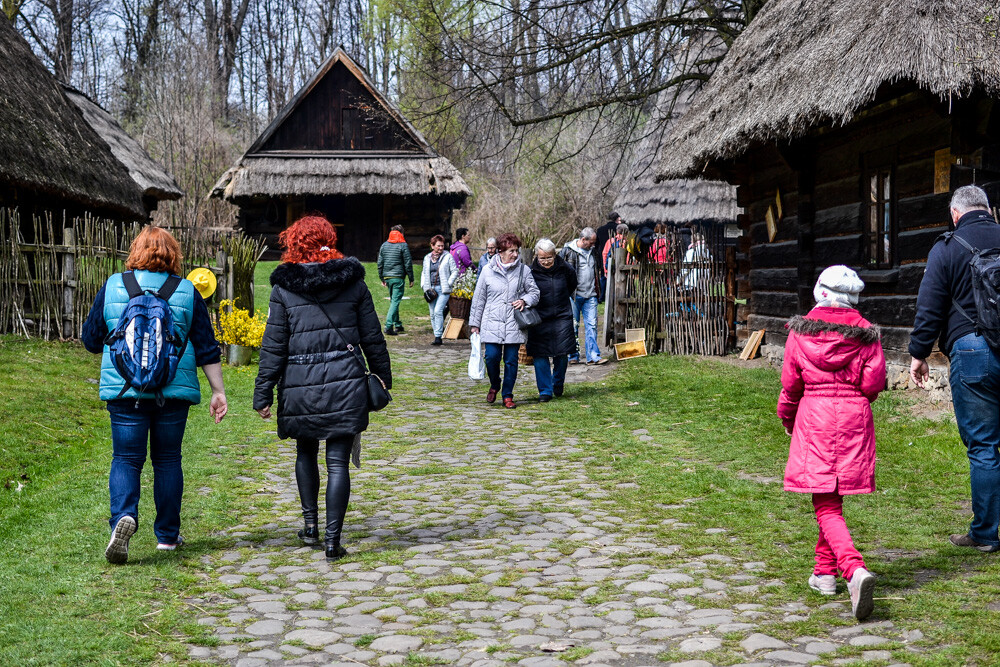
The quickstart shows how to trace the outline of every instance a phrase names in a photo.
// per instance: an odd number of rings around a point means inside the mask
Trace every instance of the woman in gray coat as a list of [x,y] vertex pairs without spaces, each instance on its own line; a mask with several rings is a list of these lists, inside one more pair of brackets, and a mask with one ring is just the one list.
[[[513,390],[517,374],[518,352],[521,344],[526,342],[526,333],[519,328],[514,316],[514,309],[522,310],[526,307],[534,307],[539,302],[539,291],[529,268],[518,259],[518,251],[522,244],[516,235],[508,233],[497,237],[498,254],[491,259],[483,270],[476,287],[471,308],[470,321],[470,331],[481,335],[485,348],[485,363],[490,382],[490,389],[487,395],[487,402],[494,403],[501,388],[504,407],[514,409]],[[501,357],[504,363],[504,374],[501,386],[500,365]]]

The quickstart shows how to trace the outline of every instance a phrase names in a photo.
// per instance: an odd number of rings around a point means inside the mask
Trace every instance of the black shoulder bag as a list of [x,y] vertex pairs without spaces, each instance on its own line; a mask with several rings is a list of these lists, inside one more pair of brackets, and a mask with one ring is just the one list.
[[[541,316],[535,308],[525,305],[523,309],[519,310],[515,308],[513,310],[515,320],[519,329],[526,330],[538,325],[542,320]],[[519,275],[518,287],[517,291],[518,299],[523,299],[523,287],[524,271],[529,270],[523,263]]]
[[329,321],[333,331],[346,345],[347,350],[351,352],[365,373],[367,389],[369,411],[378,411],[384,408],[391,402],[392,398],[385,384],[378,375],[370,372],[361,354],[355,346],[345,341],[338,328],[324,306],[315,297],[310,297]]

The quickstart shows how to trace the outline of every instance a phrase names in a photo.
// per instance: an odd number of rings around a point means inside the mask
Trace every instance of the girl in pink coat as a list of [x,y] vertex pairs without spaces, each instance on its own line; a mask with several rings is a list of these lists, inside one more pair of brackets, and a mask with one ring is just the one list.
[[804,317],[796,316],[789,322],[782,374],[782,389],[776,410],[791,439],[784,479],[784,490],[811,494],[819,530],[815,553],[815,567],[808,586],[824,595],[834,595],[837,571],[847,580],[854,614],[859,621],[871,615],[875,577],[866,568],[862,557],[855,547],[842,514],[843,495],[873,493],[876,450],[871,404],[886,385],[886,366],[878,329],[863,318],[855,308],[864,285],[856,273],[842,264],[822,271],[813,291],[818,305]]

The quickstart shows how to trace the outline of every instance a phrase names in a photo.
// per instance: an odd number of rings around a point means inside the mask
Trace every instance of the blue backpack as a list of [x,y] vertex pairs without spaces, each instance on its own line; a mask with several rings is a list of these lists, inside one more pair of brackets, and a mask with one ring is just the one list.
[[158,290],[142,290],[132,271],[122,273],[123,282],[129,296],[129,300],[113,331],[104,339],[110,350],[111,363],[124,381],[124,385],[117,398],[121,399],[130,388],[142,393],[151,392],[155,393],[158,406],[164,403],[162,391],[174,378],[187,341],[177,335],[168,301],[182,280],[176,275],[170,275]]

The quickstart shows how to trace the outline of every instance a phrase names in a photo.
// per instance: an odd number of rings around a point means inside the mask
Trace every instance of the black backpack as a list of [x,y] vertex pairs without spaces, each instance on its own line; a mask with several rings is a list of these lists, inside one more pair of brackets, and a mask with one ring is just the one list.
[[970,263],[973,278],[972,282],[976,307],[976,320],[957,303],[953,304],[975,327],[977,334],[982,335],[992,349],[1000,349],[1000,247],[983,250],[977,249],[952,231],[943,235],[946,243],[953,238],[973,254]]

